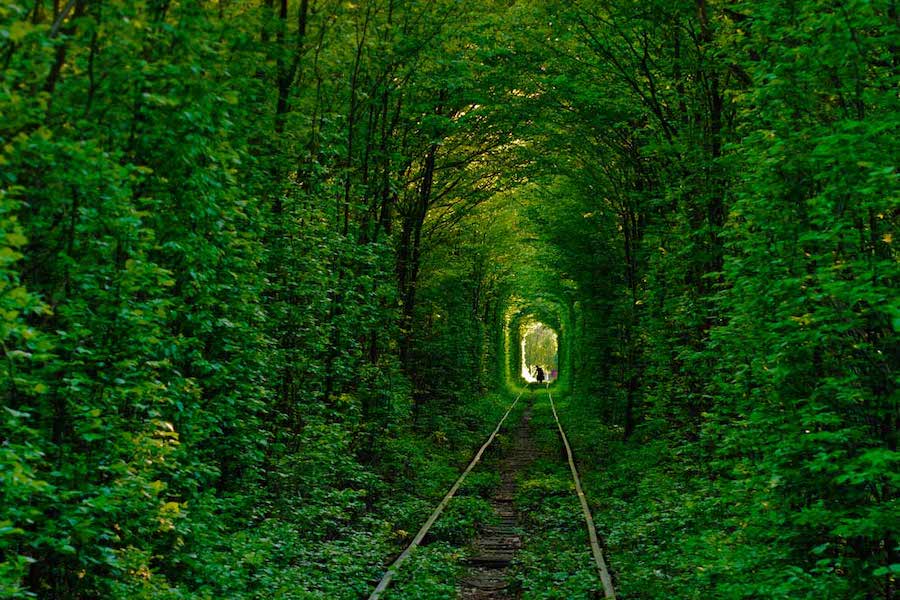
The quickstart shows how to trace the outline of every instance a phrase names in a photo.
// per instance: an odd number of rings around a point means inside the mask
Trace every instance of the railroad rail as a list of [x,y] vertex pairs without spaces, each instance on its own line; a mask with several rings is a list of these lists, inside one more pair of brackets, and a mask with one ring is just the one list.
[[[386,590],[404,562],[408,559],[413,550],[420,545],[430,529],[452,499],[467,476],[479,462],[483,454],[493,441],[524,392],[523,390],[515,399],[506,411],[487,440],[479,449],[469,464],[452,486],[409,544],[391,564],[368,599],[378,600]],[[590,544],[594,560],[604,591],[604,598],[615,600],[616,597],[611,577],[601,550],[592,515],[584,493],[569,442],[559,419],[548,384],[548,395],[552,412],[565,448],[569,465],[575,485],[576,492],[580,502],[588,531]]]
[[480,460],[484,452],[493,441],[505,421],[525,391],[523,391],[516,398],[499,421],[496,427],[487,440],[481,447],[465,470],[456,481],[404,551],[400,554],[390,566],[369,598],[369,600],[377,600],[387,588],[399,568],[406,560],[414,549],[419,545],[433,524],[453,497],[466,477]]
[[596,529],[589,506],[582,488],[580,478],[573,457],[570,445],[560,421],[548,386],[548,395],[552,412],[565,448],[569,465],[575,485],[576,493],[580,501],[589,535],[589,539],[594,559],[604,590],[605,598],[612,599],[616,598],[612,580],[600,547]]

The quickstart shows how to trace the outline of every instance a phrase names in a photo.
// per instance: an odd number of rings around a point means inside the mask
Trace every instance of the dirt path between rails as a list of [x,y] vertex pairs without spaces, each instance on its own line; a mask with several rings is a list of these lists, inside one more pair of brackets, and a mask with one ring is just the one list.
[[511,447],[505,451],[499,462],[501,482],[490,501],[499,520],[497,525],[486,527],[473,544],[473,555],[465,562],[465,570],[460,580],[458,598],[466,600],[511,600],[518,597],[516,590],[510,588],[511,562],[523,544],[514,502],[517,486],[517,476],[526,469],[536,457],[538,451],[532,438],[530,424],[534,399],[532,395],[523,413],[522,418],[513,434]]

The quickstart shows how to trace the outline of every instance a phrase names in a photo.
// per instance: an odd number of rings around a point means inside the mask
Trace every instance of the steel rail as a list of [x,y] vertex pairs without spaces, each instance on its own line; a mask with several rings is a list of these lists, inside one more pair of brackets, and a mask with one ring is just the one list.
[[573,457],[571,448],[558,416],[553,400],[548,387],[548,394],[552,411],[567,454],[568,463],[575,483],[576,492],[581,504],[587,526],[592,552],[604,590],[605,599],[616,599],[612,580],[600,547],[595,525],[584,493],[582,488],[580,478]]
[[377,600],[387,588],[400,567],[406,560],[414,549],[419,545],[433,524],[443,511],[466,477],[480,460],[484,452],[494,439],[505,421],[525,391],[522,391],[507,410],[487,440],[481,447],[467,467],[456,481],[404,551],[399,555],[389,567],[373,592],[369,595],[369,600]]

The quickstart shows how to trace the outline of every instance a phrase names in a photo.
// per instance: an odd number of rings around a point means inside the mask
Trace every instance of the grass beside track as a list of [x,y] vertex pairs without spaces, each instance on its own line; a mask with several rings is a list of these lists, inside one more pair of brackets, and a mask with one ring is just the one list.
[[[522,473],[516,501],[523,520],[522,525],[525,530],[524,547],[516,559],[516,577],[524,599],[558,599],[591,598],[602,588],[591,555],[585,523],[550,406],[546,391],[535,391],[535,401],[532,420],[532,430],[540,455],[526,472]],[[559,406],[560,398],[554,395],[554,399]]]
[[[492,444],[486,450],[481,461],[466,479],[443,513],[434,524],[422,545],[415,550],[397,574],[382,598],[389,600],[410,598],[433,600],[455,597],[457,581],[461,572],[461,563],[468,555],[468,543],[475,538],[480,529],[497,521],[489,501],[492,492],[500,483],[496,459],[509,444],[509,431],[522,417],[523,405],[521,401],[512,411]],[[518,392],[514,394],[495,395],[490,400],[491,405],[498,408],[490,412],[493,420],[484,423],[484,434],[478,440],[469,435],[470,448],[458,449],[458,454],[467,458],[455,472],[457,476],[487,437],[507,407],[512,403]],[[448,479],[429,509],[417,512],[420,520],[403,533],[412,536],[453,482],[456,477]]]

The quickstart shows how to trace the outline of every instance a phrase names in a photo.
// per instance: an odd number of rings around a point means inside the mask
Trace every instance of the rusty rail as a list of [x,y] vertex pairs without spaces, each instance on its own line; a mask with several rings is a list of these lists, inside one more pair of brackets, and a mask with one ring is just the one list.
[[604,590],[605,599],[616,599],[612,580],[600,547],[595,525],[581,483],[569,442],[558,417],[554,402],[548,388],[548,394],[552,411],[567,454],[568,463],[575,483],[576,492],[581,504],[588,531],[590,543],[593,555]]
[[404,563],[411,553],[421,542],[433,524],[443,511],[466,477],[480,460],[484,452],[493,441],[506,419],[521,397],[524,392],[521,392],[507,410],[487,440],[478,451],[468,466],[456,481],[410,543],[389,567],[375,589],[369,597],[369,600],[377,600],[387,588],[400,566]]

